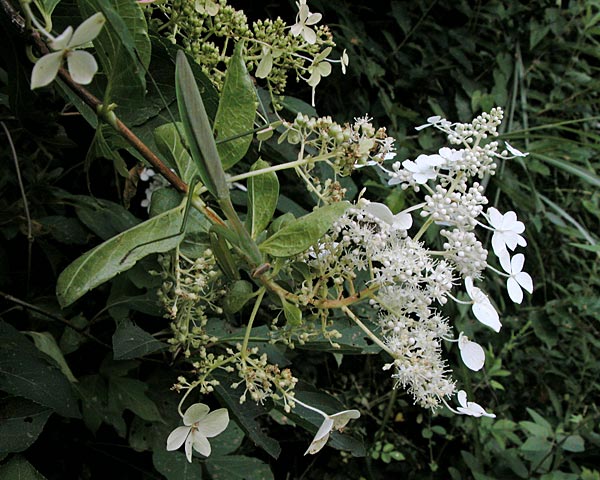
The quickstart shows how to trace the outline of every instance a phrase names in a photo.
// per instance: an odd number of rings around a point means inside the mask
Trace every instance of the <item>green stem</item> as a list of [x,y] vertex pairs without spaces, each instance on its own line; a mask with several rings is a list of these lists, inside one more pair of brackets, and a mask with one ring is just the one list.
[[394,357],[392,350],[383,343],[367,326],[363,324],[357,316],[347,307],[343,305],[342,310],[359,328],[361,328],[370,339],[391,356]]
[[244,361],[247,357],[247,349],[249,341],[253,323],[255,319],[265,293],[266,289],[262,286],[257,297],[247,326],[242,346],[241,353],[241,357]]

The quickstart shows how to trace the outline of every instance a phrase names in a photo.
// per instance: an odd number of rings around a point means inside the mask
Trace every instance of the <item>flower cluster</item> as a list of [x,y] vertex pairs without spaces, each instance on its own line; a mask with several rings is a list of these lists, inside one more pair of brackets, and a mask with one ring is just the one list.
[[[264,79],[272,93],[279,94],[285,89],[290,72],[310,85],[314,92],[321,79],[331,73],[331,63],[340,63],[344,72],[349,60],[345,51],[339,60],[329,58],[335,44],[327,26],[318,26],[322,14],[310,12],[306,0],[297,1],[296,23],[290,26],[280,18],[259,20],[250,25],[244,12],[228,5],[227,0],[197,0],[193,3],[186,0],[173,0],[152,4],[150,11],[158,8],[168,20],[157,27],[164,30],[174,43],[181,43],[200,65],[209,78],[220,88],[224,78],[224,68],[231,53],[228,49],[231,45],[230,40],[244,41],[246,50],[245,55],[249,68],[257,78]],[[155,17],[149,17],[154,22],[161,22]]]

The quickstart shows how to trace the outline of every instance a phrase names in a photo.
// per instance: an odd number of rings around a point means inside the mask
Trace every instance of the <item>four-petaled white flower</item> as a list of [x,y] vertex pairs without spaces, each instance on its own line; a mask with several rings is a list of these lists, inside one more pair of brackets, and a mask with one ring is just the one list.
[[347,410],[331,415],[327,415],[322,412],[320,412],[325,418],[307,450],[304,455],[309,453],[314,454],[321,450],[327,442],[332,431],[335,430],[342,431],[343,429],[351,419],[356,419],[360,417],[360,412],[357,410]]
[[[436,167],[443,165],[446,161],[439,155],[429,155],[421,154],[414,161],[408,160],[402,161],[402,166],[408,171],[412,173],[412,176],[416,183],[421,184],[425,184],[428,180],[437,178]],[[393,184],[390,180],[389,184]]]
[[460,414],[473,416],[476,417],[486,416],[487,417],[494,418],[497,416],[495,414],[486,412],[485,409],[478,404],[474,402],[468,402],[466,393],[464,390],[460,390],[457,395],[457,398],[460,405],[457,409]]
[[427,118],[427,123],[423,124],[414,128],[418,131],[441,122],[442,118],[439,116],[432,116]]
[[473,285],[473,280],[470,276],[465,279],[465,285],[467,293],[472,300],[473,300],[472,311],[476,318],[483,324],[488,326],[497,332],[499,332],[501,328],[501,324],[499,319],[499,315],[486,294],[480,289]]
[[505,250],[499,257],[500,263],[502,267],[509,275],[507,282],[507,288],[509,296],[514,303],[520,304],[523,299],[523,289],[530,293],[533,293],[533,282],[531,276],[527,273],[522,271],[524,264],[525,258],[523,254],[517,254],[511,258],[508,252]]
[[485,362],[485,353],[482,347],[475,342],[471,341],[461,332],[459,336],[458,343],[461,358],[466,367],[474,371],[479,371],[483,366]]
[[320,13],[311,13],[306,3],[306,0],[300,0],[297,4],[299,10],[296,19],[296,23],[291,28],[291,32],[293,36],[301,35],[307,43],[314,44],[317,39],[315,31],[310,27],[317,24],[321,20],[322,16]]
[[394,215],[388,207],[384,204],[376,202],[370,202],[362,208],[362,210],[372,215],[389,224],[392,228],[392,230],[408,230],[412,225],[412,218],[410,214],[402,212]]
[[183,419],[184,426],[178,427],[170,433],[167,439],[167,451],[178,450],[185,442],[185,451],[188,462],[192,462],[192,448],[204,456],[208,457],[211,452],[211,448],[208,438],[215,437],[221,433],[226,429],[229,422],[228,409],[222,408],[209,413],[210,409],[206,404],[198,403],[190,406],[184,414]]
[[217,4],[215,0],[196,0],[194,5],[195,11],[201,14],[206,14],[210,16],[215,16],[218,12],[220,8],[220,4]]
[[75,30],[70,26],[60,35],[48,44],[55,51],[40,58],[35,64],[33,68],[31,82],[31,89],[46,86],[54,80],[65,57],[67,60],[68,70],[74,82],[85,85],[90,83],[98,68],[96,61],[90,53],[79,50],[98,36],[106,20],[102,13],[97,13],[87,19]]
[[487,210],[487,218],[494,231],[492,238],[492,246],[495,254],[499,257],[506,248],[514,250],[517,245],[524,246],[528,245],[525,238],[520,235],[525,229],[523,222],[518,221],[515,211],[510,211],[504,214],[500,213],[496,208],[492,207]]

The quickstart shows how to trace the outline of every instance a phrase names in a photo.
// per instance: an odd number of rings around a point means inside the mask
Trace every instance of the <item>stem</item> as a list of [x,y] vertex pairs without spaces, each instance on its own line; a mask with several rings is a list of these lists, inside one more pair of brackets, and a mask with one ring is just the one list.
[[242,359],[245,360],[247,356],[247,348],[253,323],[255,319],[265,293],[265,288],[261,286],[261,288],[255,302],[246,330],[242,346],[241,353]]
[[350,319],[354,321],[354,323],[366,333],[368,337],[372,340],[381,348],[385,351],[391,356],[394,357],[392,350],[383,343],[368,327],[361,322],[358,318],[350,309],[343,305],[342,310]]
[[34,241],[34,237],[32,231],[32,224],[25,188],[22,179],[17,153],[11,136],[6,124],[2,121],[1,123],[9,142],[17,176],[17,179],[23,202],[27,224],[28,255],[27,258],[27,270],[26,291],[29,292],[31,271],[32,251],[32,246]]

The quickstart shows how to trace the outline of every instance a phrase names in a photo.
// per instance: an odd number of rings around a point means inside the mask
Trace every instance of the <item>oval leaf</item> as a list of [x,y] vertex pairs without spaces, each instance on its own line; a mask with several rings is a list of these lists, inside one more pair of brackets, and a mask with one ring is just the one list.
[[[247,221],[248,229],[254,239],[265,229],[272,219],[276,209],[279,196],[279,183],[275,171],[248,178],[248,217]],[[269,167],[268,163],[260,159],[251,167],[252,172]]]
[[198,174],[197,169],[190,155],[182,143],[180,132],[183,134],[183,125],[170,123],[160,126],[154,130],[154,140],[159,150],[172,164],[177,165],[178,172],[183,181],[189,184]]
[[318,209],[288,224],[278,231],[259,246],[260,250],[275,257],[285,257],[303,252],[318,241],[327,231],[337,219],[341,217],[345,211],[349,208],[350,204],[345,202],[334,203]]
[[[152,253],[163,252],[173,249],[181,242],[183,235],[177,235],[180,230],[183,213],[183,204],[173,209],[163,213],[116,236],[87,252],[72,263],[60,274],[57,283],[57,295],[59,303],[63,307],[70,305],[90,290],[100,285],[120,273],[129,269],[140,259]],[[146,242],[153,242],[137,248],[134,247]]]
[[[233,55],[230,59],[215,120],[214,129],[218,143],[217,148],[225,171],[243,158],[247,151],[252,140],[251,132],[253,131],[257,105],[257,101],[255,89],[243,59],[241,42],[237,42]],[[228,141],[223,141],[238,135],[244,135]]]

